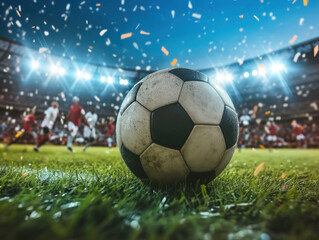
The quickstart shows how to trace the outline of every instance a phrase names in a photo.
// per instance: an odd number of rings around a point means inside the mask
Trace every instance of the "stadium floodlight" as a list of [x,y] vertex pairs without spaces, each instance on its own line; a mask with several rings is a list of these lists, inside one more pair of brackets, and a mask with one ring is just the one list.
[[257,70],[253,70],[252,73],[253,76],[257,76],[258,75],[258,71]]
[[245,72],[244,75],[245,78],[248,78],[250,74],[248,73],[250,72]]
[[233,75],[229,73],[226,73],[225,76],[225,80],[228,82],[232,82],[233,78]]
[[91,80],[92,77],[90,73],[86,72],[83,74],[84,79],[88,81]]
[[34,60],[32,60],[31,63],[31,67],[34,71],[35,70],[39,68],[39,62]]
[[76,78],[80,79],[83,78],[83,72],[81,71],[77,71],[76,74]]
[[108,82],[108,84],[113,84],[114,80],[112,76],[111,78],[110,75],[107,80]]
[[100,82],[104,83],[105,81],[106,83],[106,77],[104,76],[100,76]]
[[224,75],[220,73],[217,73],[216,76],[216,80],[219,82],[223,82],[224,78]]
[[63,67],[59,67],[58,70],[58,74],[61,76],[65,75],[66,71]]
[[272,70],[273,72],[278,74],[279,73],[283,71],[286,71],[286,68],[284,64],[280,63],[274,63],[272,66]]
[[50,67],[50,72],[53,76],[53,74],[57,74],[58,72],[58,67],[56,65],[52,64]]

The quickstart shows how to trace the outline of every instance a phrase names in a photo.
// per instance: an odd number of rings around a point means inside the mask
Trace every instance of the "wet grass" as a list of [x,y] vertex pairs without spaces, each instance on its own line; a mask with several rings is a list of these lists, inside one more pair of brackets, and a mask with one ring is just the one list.
[[[38,154],[32,152],[32,146],[13,145],[7,152],[0,144],[0,239],[154,239],[317,239],[319,235],[319,150],[278,150],[271,153],[266,150],[252,150],[248,149],[236,154],[222,175],[206,186],[186,187],[187,186],[160,187],[139,181],[127,169],[123,163],[117,149],[93,148],[82,154],[81,148],[76,148],[77,152],[71,155],[64,147],[44,146]],[[262,162],[266,164],[257,176],[253,175],[255,168]]]

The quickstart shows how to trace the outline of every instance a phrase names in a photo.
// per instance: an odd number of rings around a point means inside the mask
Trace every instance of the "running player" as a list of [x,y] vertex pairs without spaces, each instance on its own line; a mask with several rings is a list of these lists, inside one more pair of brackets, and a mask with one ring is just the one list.
[[113,119],[109,119],[109,121],[107,125],[108,129],[107,130],[107,139],[108,147],[111,148],[113,143],[113,137],[112,139],[115,129],[115,127],[113,123]]
[[73,152],[72,145],[73,140],[77,133],[83,119],[84,124],[88,126],[91,130],[92,129],[89,123],[85,117],[85,112],[81,105],[79,103],[79,98],[75,96],[72,101],[72,105],[71,105],[69,113],[67,117],[68,123],[68,132],[67,145],[67,149],[71,152]]
[[6,146],[6,148],[7,150],[9,146],[18,142],[20,141],[18,140],[26,139],[29,144],[35,137],[35,135],[32,130],[36,123],[35,113],[36,109],[36,107],[35,107],[30,110],[29,110],[27,115],[23,118],[23,129],[16,133],[14,137],[10,139]]
[[98,119],[98,115],[95,112],[95,108],[91,108],[91,110],[90,111],[86,113],[85,117],[89,123],[91,127],[91,130],[88,126],[84,126],[84,128],[83,135],[86,142],[86,144],[84,148],[83,147],[83,152],[85,152],[87,148],[93,144],[96,138],[96,135],[95,126]]
[[302,147],[305,139],[305,137],[303,133],[303,131],[304,127],[299,124],[298,124],[296,120],[293,120],[291,123],[291,124],[293,128],[293,132],[295,136],[297,143],[297,148],[298,148]]
[[38,152],[40,147],[46,143],[50,138],[50,134],[55,122],[57,117],[58,117],[59,113],[58,103],[54,101],[55,102],[52,102],[50,107],[44,112],[44,118],[41,124],[41,127],[40,134],[38,137],[36,146],[34,147],[34,151]]
[[277,134],[278,126],[273,122],[268,121],[266,124],[266,126],[264,128],[267,134],[268,134],[267,139],[269,151],[272,151],[272,149],[274,145],[277,141]]

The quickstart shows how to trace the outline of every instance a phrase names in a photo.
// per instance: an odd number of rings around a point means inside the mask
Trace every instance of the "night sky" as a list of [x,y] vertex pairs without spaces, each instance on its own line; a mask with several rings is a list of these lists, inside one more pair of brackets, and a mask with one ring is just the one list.
[[[175,66],[201,69],[221,65],[256,56],[319,36],[319,0],[310,0],[306,7],[303,0],[274,0],[202,0],[198,1],[176,0],[165,1],[153,0],[144,0],[72,1],[23,0],[25,1],[8,0],[1,2],[0,18],[0,36],[10,38],[36,49],[43,47],[49,48],[52,54],[78,60],[112,66],[152,70],[170,67],[173,60],[178,59]],[[132,37],[122,39],[120,35],[132,32]],[[163,45],[170,53],[166,56],[161,49]],[[107,29],[103,36],[100,35],[101,31]],[[150,34],[140,34],[140,30]],[[289,42],[295,35],[295,41]]]

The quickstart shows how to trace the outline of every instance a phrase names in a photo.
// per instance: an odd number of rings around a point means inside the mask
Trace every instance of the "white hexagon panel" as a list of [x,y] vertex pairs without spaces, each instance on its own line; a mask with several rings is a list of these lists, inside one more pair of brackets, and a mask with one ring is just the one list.
[[120,138],[122,142],[125,146],[127,148],[133,153],[138,155],[142,153],[152,142],[150,128],[150,117],[151,113],[144,107],[135,101],[126,109],[120,119]]
[[145,150],[140,156],[140,160],[144,170],[148,177],[158,182],[164,183],[179,182],[184,180],[189,172],[189,171],[181,154],[180,151],[161,146],[157,144],[152,143],[150,147]]
[[150,111],[152,111],[158,108],[178,101],[179,95],[183,85],[183,81],[181,79],[170,73],[162,71],[160,74],[153,75],[153,76],[143,81],[143,83],[140,88],[135,99],[144,106]]
[[205,82],[195,81],[191,81],[189,82],[185,82],[180,95],[179,102],[189,115],[195,124],[207,124],[218,125],[222,119],[224,108],[224,102],[216,91],[212,86]]
[[233,155],[235,151],[237,146],[236,145],[231,148],[226,150],[222,159],[220,163],[215,170],[216,176],[220,174],[226,167],[232,158]]
[[201,125],[195,125],[191,133],[183,147],[182,146],[181,152],[187,164],[191,171],[196,172],[205,172],[213,170],[216,168],[222,159],[223,156],[226,149],[226,146],[223,134],[219,126]]

